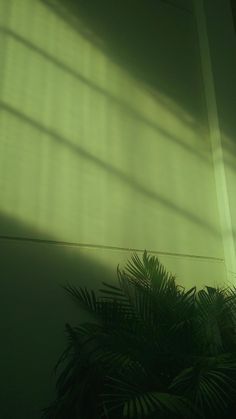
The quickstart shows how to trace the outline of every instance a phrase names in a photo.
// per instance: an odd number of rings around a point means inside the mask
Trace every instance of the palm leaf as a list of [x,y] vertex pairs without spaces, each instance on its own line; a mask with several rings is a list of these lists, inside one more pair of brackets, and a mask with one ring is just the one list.
[[154,413],[164,414],[164,417],[170,417],[170,414],[175,414],[182,417],[192,417],[192,409],[187,399],[183,397],[169,393],[165,393],[158,391],[152,391],[143,389],[138,385],[126,380],[116,379],[110,379],[110,388],[113,391],[103,394],[103,399],[106,406],[107,412],[122,409],[122,415],[128,419],[135,418],[145,418]]
[[81,288],[83,287],[76,287],[72,285],[68,284],[67,285],[63,287],[67,293],[71,295],[74,300],[81,306],[87,309],[92,312],[96,313],[97,305],[97,298],[93,290],[88,291],[87,287]]
[[212,414],[212,412],[222,411],[228,404],[232,395],[232,388],[235,388],[235,381],[232,376],[235,375],[236,367],[235,361],[223,357],[202,357],[202,359],[198,361],[196,365],[187,368],[175,377],[170,386],[170,390],[171,390],[184,395],[192,400],[195,406],[203,411],[209,410]]
[[218,289],[207,287],[197,293],[195,286],[187,291],[175,283],[175,277],[167,271],[157,258],[149,255],[145,251],[141,259],[136,253],[122,270],[117,268],[118,284],[103,283],[98,295],[86,288],[69,285],[64,287],[67,293],[81,306],[94,315],[95,321],[81,324],[77,327],[66,326],[68,344],[55,367],[58,375],[57,386],[57,398],[45,414],[45,418],[61,419],[82,417],[114,419],[122,418],[153,419],[157,417],[188,418],[204,417],[211,418],[218,411],[228,407],[231,399],[236,393],[236,288]]

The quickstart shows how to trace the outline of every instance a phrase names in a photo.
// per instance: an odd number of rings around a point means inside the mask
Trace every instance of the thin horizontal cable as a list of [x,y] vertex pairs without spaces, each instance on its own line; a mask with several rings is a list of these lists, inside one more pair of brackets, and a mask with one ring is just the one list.
[[[126,251],[139,253],[143,253],[144,249],[131,248],[125,247],[96,244],[81,243],[77,242],[72,242],[56,240],[51,240],[35,238],[3,235],[0,235],[0,240],[22,241],[25,242],[40,243],[48,245],[53,245],[71,247],[89,248],[96,249],[103,249],[117,251]],[[222,258],[210,256],[197,255],[163,251],[152,250],[146,249],[149,253],[170,256],[184,257],[196,259],[210,260],[220,262],[224,262],[224,259]]]

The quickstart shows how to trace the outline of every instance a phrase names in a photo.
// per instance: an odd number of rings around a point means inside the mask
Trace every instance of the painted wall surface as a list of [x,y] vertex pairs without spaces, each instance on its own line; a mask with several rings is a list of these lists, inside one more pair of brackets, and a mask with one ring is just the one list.
[[98,286],[101,279],[114,280],[116,265],[125,262],[134,249],[155,251],[168,269],[176,272],[178,281],[188,286],[220,283],[225,279],[224,257],[217,205],[215,183],[194,14],[183,2],[151,1],[148,8],[145,1],[100,2],[99,7],[90,7],[86,1],[38,0],[0,0],[0,40],[2,55],[0,65],[0,130],[0,233],[2,285],[3,353],[1,357],[4,388],[0,393],[3,419],[39,418],[39,411],[52,397],[54,381],[50,372],[64,344],[63,328],[66,321],[74,322],[83,318],[58,286],[68,280],[79,285]]
[[216,6],[216,20],[219,25],[219,16],[221,16],[220,20],[221,30],[221,42],[219,39],[219,30],[217,33],[217,28],[209,25],[209,30],[213,31],[211,38],[211,45],[212,57],[214,68],[214,73],[220,124],[222,137],[222,143],[226,176],[228,194],[232,228],[232,232],[234,244],[234,256],[233,277],[234,283],[236,278],[236,195],[235,191],[236,179],[236,121],[235,117],[236,97],[236,34],[231,12],[230,2],[226,1],[222,9],[222,5],[217,2]]
[[235,112],[236,98],[236,34],[233,19],[231,4],[231,0],[215,0],[213,9],[210,1],[204,0],[196,0],[197,9],[202,15],[199,20],[199,30],[201,41],[202,58],[206,95],[207,99],[210,128],[210,134],[212,141],[213,158],[216,177],[216,187],[218,199],[226,266],[229,280],[235,282],[236,276],[236,209],[235,188],[236,178],[235,174],[236,162],[236,144],[235,140],[236,130]]

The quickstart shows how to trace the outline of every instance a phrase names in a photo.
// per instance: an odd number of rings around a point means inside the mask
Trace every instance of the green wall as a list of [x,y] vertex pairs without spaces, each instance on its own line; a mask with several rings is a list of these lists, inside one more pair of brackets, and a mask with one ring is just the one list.
[[146,1],[100,1],[99,8],[86,1],[38,0],[0,0],[0,42],[2,54],[0,65],[0,197],[0,243],[1,249],[3,342],[1,359],[3,376],[0,405],[3,419],[39,418],[39,410],[52,397],[54,382],[50,372],[64,344],[63,328],[66,321],[74,322],[83,319],[84,313],[79,314],[59,286],[68,280],[74,283],[97,287],[101,279],[114,280],[116,265],[125,262],[134,249],[155,251],[167,268],[175,272],[179,281],[187,286],[221,283],[225,280],[224,250],[218,211],[213,162],[205,102],[196,25],[190,2],[151,1],[148,7]]
[[[221,136],[223,161],[225,169],[226,185],[228,196],[228,203],[231,222],[231,236],[232,240],[231,249],[232,256],[231,269],[233,272],[232,279],[235,283],[236,275],[236,195],[235,191],[236,179],[236,121],[235,116],[236,94],[236,34],[233,22],[230,0],[224,2],[217,0],[215,6],[215,19],[210,18],[209,9],[206,4],[206,14],[208,21],[208,32],[213,68],[213,74],[215,86],[219,125]],[[221,29],[219,32],[219,26]]]
[[213,163],[216,183],[216,189],[220,219],[225,262],[228,280],[235,283],[236,275],[236,237],[235,233],[236,223],[235,212],[236,208],[235,191],[235,170],[236,164],[235,153],[236,149],[235,140],[236,129],[235,116],[236,90],[236,35],[234,25],[230,0],[216,0],[213,8],[210,1],[204,0],[195,0],[196,12],[197,17],[204,83],[204,87],[207,104],[207,110],[210,130],[209,135],[212,146]]

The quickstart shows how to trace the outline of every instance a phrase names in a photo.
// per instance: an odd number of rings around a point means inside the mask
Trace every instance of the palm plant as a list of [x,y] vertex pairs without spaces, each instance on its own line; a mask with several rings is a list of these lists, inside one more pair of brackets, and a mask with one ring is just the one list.
[[158,259],[145,251],[141,260],[135,253],[124,270],[117,268],[118,285],[104,284],[98,295],[93,291],[68,285],[64,288],[76,301],[95,316],[95,320],[73,327],[66,325],[68,345],[55,368],[58,373],[56,400],[43,413],[44,419],[74,419],[169,418],[228,418],[236,388],[236,288],[218,289],[207,287],[197,292],[195,287],[187,291],[176,284],[174,276],[166,271]]

